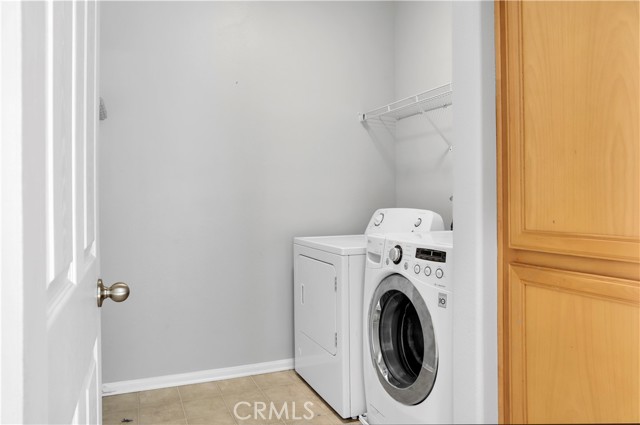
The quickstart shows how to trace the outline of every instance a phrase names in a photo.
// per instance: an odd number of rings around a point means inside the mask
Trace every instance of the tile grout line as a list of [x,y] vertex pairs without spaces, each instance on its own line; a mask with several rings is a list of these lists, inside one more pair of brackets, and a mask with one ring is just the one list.
[[184,403],[182,399],[181,393],[178,386],[175,387],[178,393],[180,400],[181,407],[183,412],[185,423],[186,424],[188,425],[188,421],[185,408],[184,407]]
[[[251,375],[249,376],[254,384],[258,388],[260,392],[263,396],[267,400],[271,403],[273,403],[273,400],[269,397],[267,395],[263,390],[261,386],[255,381],[254,376],[255,375]],[[281,423],[286,425],[285,421],[281,419],[280,421]]]
[[212,381],[215,382],[217,388],[220,393],[220,398],[222,399],[223,403],[224,404],[227,411],[232,418],[235,424],[239,425],[238,421],[234,414],[230,411],[229,407],[224,397],[222,390],[218,384],[218,381]]
[[[336,425],[340,425],[344,424],[343,419],[339,414],[333,410],[333,408],[329,405],[327,401],[322,398],[306,381],[296,374],[298,383],[299,382],[314,394],[320,401],[320,407],[327,413],[331,416],[334,417],[337,422],[333,423]],[[356,422],[359,423],[359,421]]]
[[[231,410],[229,406],[223,396],[223,393],[220,387],[218,385],[218,388],[221,394],[221,397],[225,406],[226,407],[228,412],[231,416],[237,425],[241,425],[238,419],[235,415]],[[271,402],[272,402],[271,398],[266,395],[262,388],[253,378],[254,375],[252,375],[246,376],[251,379],[251,380],[262,395],[264,398]],[[285,421],[280,419],[280,423],[286,425]],[[216,384],[217,386],[217,381]]]
[[139,424],[140,422],[140,392],[136,392],[137,404],[137,412],[136,423]]

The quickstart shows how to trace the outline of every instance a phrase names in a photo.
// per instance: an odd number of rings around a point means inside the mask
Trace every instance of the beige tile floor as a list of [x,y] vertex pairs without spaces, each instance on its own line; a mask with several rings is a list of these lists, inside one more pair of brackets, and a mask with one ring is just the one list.
[[[348,423],[358,421],[344,420],[327,405],[293,370],[220,381],[103,397],[103,421],[104,425],[127,423],[134,425],[167,424],[205,424],[228,425],[279,424],[305,424],[328,425]],[[245,402],[237,405],[236,416],[233,409],[238,402]],[[309,410],[305,409],[305,401],[313,404],[306,404]]]

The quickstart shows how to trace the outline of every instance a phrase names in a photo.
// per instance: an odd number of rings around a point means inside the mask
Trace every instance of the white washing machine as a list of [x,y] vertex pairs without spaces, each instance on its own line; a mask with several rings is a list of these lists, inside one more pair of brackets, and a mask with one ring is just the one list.
[[453,252],[452,231],[427,233],[389,234],[385,237],[369,236],[365,274],[363,315],[364,325],[363,364],[367,412],[361,419],[365,424],[412,424],[451,423],[453,419],[452,380],[452,311],[453,297],[452,258]]
[[362,365],[362,309],[365,257],[368,235],[396,232],[421,232],[444,229],[442,218],[436,213],[424,210],[394,208],[377,210],[373,215],[363,235],[355,235],[316,237],[298,237],[294,239],[294,323],[295,371],[343,418],[356,417],[365,411]]

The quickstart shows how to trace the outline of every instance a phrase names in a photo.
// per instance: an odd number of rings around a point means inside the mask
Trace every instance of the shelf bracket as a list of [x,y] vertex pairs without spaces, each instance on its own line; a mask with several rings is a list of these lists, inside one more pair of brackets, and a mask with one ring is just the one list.
[[433,121],[426,112],[423,111],[422,114],[427,120],[430,124],[440,136],[444,142],[448,145],[448,149],[451,153],[453,149],[453,145],[440,129]]

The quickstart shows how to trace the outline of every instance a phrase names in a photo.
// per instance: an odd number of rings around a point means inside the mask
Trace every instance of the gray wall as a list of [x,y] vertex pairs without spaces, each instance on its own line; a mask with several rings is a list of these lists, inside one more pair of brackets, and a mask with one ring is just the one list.
[[454,326],[454,423],[498,423],[497,292],[497,238],[495,76],[494,18],[493,2],[455,2],[453,6],[453,60],[455,161],[453,169],[454,189],[454,244],[455,248],[454,265],[455,293]]
[[131,298],[121,305],[107,303],[103,311],[103,381],[112,382],[291,358],[293,354],[291,241],[293,236],[361,233],[374,209],[395,205],[395,149],[388,139],[373,140],[356,119],[357,113],[393,99],[394,51],[394,6],[389,3],[333,3],[103,2],[101,20],[101,92],[110,115],[100,126],[100,197],[102,276],[107,282],[123,280],[131,284]]
[[[451,2],[421,1],[416,2],[398,2],[396,7],[395,70],[395,98],[399,99],[414,95],[426,90],[451,82],[452,78],[452,39]],[[438,133],[425,117],[417,116],[397,122],[396,127],[396,198],[398,207],[409,207],[430,209],[440,213],[448,229],[452,219],[452,204],[449,197],[453,194],[452,163],[457,151],[449,152],[447,145]],[[453,144],[452,123],[453,112],[451,107],[430,112],[429,116],[443,133]]]

